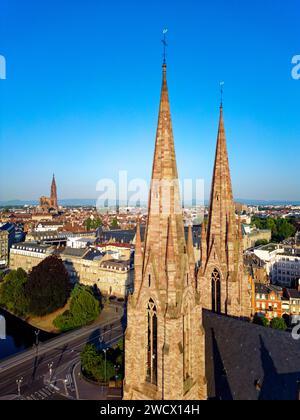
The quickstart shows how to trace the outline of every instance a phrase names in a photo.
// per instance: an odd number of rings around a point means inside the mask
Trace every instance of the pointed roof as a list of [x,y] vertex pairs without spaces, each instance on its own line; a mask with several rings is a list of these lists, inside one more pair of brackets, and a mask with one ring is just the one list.
[[138,220],[136,228],[135,246],[135,258],[140,257],[142,257],[142,243],[141,238],[140,225],[140,221]]
[[204,270],[205,264],[207,260],[207,233],[205,224],[204,220],[203,220],[201,232],[201,269]]
[[151,183],[149,198],[148,215],[148,220],[146,232],[145,249],[144,255],[145,261],[149,261],[149,255],[151,254],[156,265],[156,270],[159,275],[158,283],[160,288],[166,289],[167,285],[166,272],[167,241],[169,229],[169,219],[173,238],[174,254],[177,266],[176,272],[180,273],[179,260],[179,255],[185,252],[185,244],[184,229],[178,179],[173,132],[167,82],[167,67],[164,63],[163,68],[163,75],[156,140]]
[[155,152],[153,164],[152,180],[160,180],[164,179],[169,180],[174,180],[178,178],[178,174],[177,170],[175,152],[173,133],[169,98],[167,80],[167,67],[164,63],[163,68],[163,77],[161,94],[159,114],[156,138]]
[[226,257],[225,253],[226,249],[226,242],[228,230],[234,231],[231,226],[227,226],[229,222],[231,224],[235,223],[235,210],[232,189],[228,155],[227,148],[223,114],[223,107],[221,104],[217,143],[211,193],[210,210],[207,233],[208,237],[208,251],[214,241],[216,249],[222,260],[225,261]]
[[196,263],[195,258],[194,247],[193,238],[193,234],[192,225],[189,225],[188,230],[187,248],[188,255],[189,259],[189,263],[192,265],[195,265]]

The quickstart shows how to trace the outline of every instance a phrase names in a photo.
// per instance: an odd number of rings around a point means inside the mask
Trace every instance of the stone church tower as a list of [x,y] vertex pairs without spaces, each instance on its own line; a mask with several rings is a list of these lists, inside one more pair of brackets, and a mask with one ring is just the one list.
[[55,177],[54,173],[53,176],[51,187],[50,204],[52,208],[57,209],[58,209],[57,189]]
[[166,64],[163,68],[163,80],[151,185],[149,200],[148,219],[144,248],[141,242],[139,225],[137,229],[135,263],[135,291],[128,301],[128,323],[125,344],[125,367],[124,400],[198,400],[207,398],[207,389],[205,375],[205,355],[204,330],[202,326],[202,309],[200,303],[200,294],[196,289],[195,264],[190,235],[187,244],[185,240],[174,143],[166,75]]
[[250,317],[251,311],[251,302],[248,277],[244,270],[242,232],[240,220],[236,217],[232,188],[223,116],[223,107],[221,104],[219,126],[215,161],[212,184],[208,224],[207,228],[203,225],[201,241],[201,266],[198,275],[198,285],[201,295],[201,300],[203,307],[217,313],[244,318]]
[[56,180],[55,182],[55,176],[53,175],[52,183],[51,186],[50,197],[46,197],[44,196],[40,198],[40,209],[44,212],[51,212],[56,211],[57,213],[59,209],[58,205],[57,192]]

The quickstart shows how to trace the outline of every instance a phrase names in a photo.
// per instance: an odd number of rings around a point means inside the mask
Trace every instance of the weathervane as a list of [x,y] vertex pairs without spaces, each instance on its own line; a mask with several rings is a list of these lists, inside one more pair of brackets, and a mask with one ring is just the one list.
[[221,107],[223,107],[223,102],[224,88],[225,82],[223,81],[220,82],[220,86],[221,102]]
[[168,31],[168,30],[166,27],[163,31],[164,38],[163,38],[162,42],[164,47],[163,54],[163,64],[166,65],[166,52],[168,44],[167,43],[167,36],[166,38]]

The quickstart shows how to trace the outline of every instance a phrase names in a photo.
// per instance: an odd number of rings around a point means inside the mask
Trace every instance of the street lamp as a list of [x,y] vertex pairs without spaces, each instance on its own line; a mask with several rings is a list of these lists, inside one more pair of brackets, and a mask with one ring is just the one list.
[[49,383],[51,383],[53,370],[53,365],[54,363],[52,362],[48,364],[49,374]]
[[66,396],[69,396],[69,394],[67,389],[68,379],[66,379],[62,382],[64,382],[65,392]]
[[38,347],[39,343],[39,337],[40,331],[38,328],[36,331],[35,329],[36,343],[36,347]]
[[120,368],[120,365],[116,365],[114,366],[115,370],[115,380],[117,384],[118,376],[118,372]]
[[100,351],[102,347],[102,346],[104,342],[104,340],[103,336],[100,336],[99,339]]
[[21,397],[21,386],[24,380],[24,378],[22,377],[18,379],[17,378],[16,382],[18,390],[18,397]]
[[105,387],[107,384],[107,349],[103,349],[103,351],[105,355]]

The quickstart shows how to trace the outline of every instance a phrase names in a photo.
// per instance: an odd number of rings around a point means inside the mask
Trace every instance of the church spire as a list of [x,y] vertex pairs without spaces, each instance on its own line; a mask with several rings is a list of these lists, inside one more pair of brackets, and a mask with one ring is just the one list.
[[[217,312],[238,317],[242,316],[249,317],[248,292],[248,278],[244,275],[243,262],[243,250],[240,235],[237,234],[238,230],[231,180],[225,132],[223,110],[223,106],[221,101],[216,153],[214,166],[207,233],[207,240],[202,236],[202,254],[200,275],[198,279],[203,307]],[[203,260],[206,253],[207,257]]]
[[142,273],[139,267],[141,256],[137,239],[137,264],[138,272],[135,281],[138,285],[128,301],[127,326],[125,344],[125,368],[124,399],[153,400],[191,400],[207,399],[207,389],[205,379],[205,345],[204,334],[201,328],[202,314],[199,295],[196,291],[195,284],[190,278],[195,276],[195,269],[191,274],[185,236],[177,170],[167,80],[167,67],[164,63],[163,68],[160,104],[150,191]]
[[56,184],[55,175],[53,172],[52,184],[51,184],[50,203],[53,208],[56,209],[58,208],[57,188]]
[[235,212],[232,189],[226,140],[223,113],[223,107],[221,103],[220,109],[220,113],[218,135],[216,153],[213,176],[211,193],[210,210],[208,226],[208,243],[209,251],[214,241],[216,249],[220,258],[225,262],[226,256],[226,242],[228,230],[235,231],[228,226],[228,220],[232,224],[235,220]]
[[[167,80],[167,66],[163,63],[162,80],[162,84],[156,140],[151,183],[148,211],[148,220],[146,232],[145,249],[145,259],[147,262],[152,254],[155,261],[157,271],[160,277],[158,283],[160,288],[166,289],[167,285],[167,280],[164,276],[166,262],[164,256],[166,255],[169,220],[171,220],[174,245],[174,249],[177,265],[179,265],[179,254],[184,253],[185,245],[184,230],[177,169],[171,116]],[[177,273],[181,272],[177,267]]]

